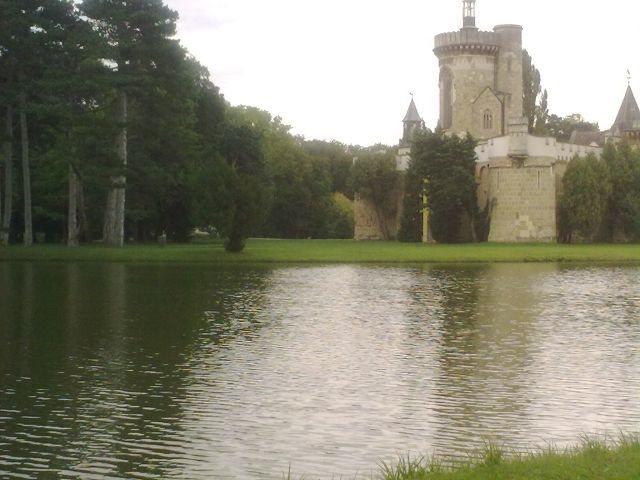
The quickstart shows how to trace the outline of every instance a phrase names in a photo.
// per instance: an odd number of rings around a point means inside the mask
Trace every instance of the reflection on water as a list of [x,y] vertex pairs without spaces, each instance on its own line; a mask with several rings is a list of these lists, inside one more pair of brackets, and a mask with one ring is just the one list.
[[410,452],[460,457],[491,440],[515,449],[550,443],[575,442],[582,433],[614,434],[640,430],[640,348],[639,291],[640,267],[563,267],[556,265],[518,265],[394,267],[356,266],[295,267],[271,269],[217,269],[209,267],[162,265],[3,263],[0,271],[0,478],[280,478],[290,465],[294,473],[315,477],[369,475],[379,460]]

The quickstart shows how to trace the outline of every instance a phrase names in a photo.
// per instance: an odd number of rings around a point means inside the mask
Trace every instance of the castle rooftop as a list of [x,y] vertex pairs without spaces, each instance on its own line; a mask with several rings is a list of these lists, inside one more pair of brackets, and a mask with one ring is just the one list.
[[423,120],[422,119],[419,114],[413,98],[412,98],[403,122],[420,122]]
[[640,129],[640,110],[630,86],[628,86],[621,106],[619,112],[613,125],[611,131],[621,132]]

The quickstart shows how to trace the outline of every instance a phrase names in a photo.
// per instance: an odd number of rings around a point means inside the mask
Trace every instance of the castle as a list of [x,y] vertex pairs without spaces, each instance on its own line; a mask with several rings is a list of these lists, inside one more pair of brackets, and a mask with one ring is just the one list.
[[[469,133],[478,140],[476,170],[479,207],[488,211],[490,228],[488,240],[494,242],[554,242],[558,237],[557,214],[561,181],[568,163],[573,157],[592,153],[600,157],[605,140],[623,137],[640,138],[640,111],[629,86],[613,128],[604,134],[598,132],[572,136],[570,143],[562,143],[551,137],[529,135],[527,118],[523,118],[523,64],[522,27],[518,25],[497,25],[491,32],[481,31],[476,27],[475,0],[463,0],[463,27],[458,31],[438,34],[435,38],[434,53],[439,61],[440,118],[439,127],[447,134],[465,135]],[[392,227],[382,229],[374,208],[366,199],[355,197],[355,239],[384,239],[383,230],[397,233],[402,205],[402,181],[394,200],[397,204],[393,218],[384,220]],[[402,171],[408,168],[411,136],[423,123],[412,99],[404,122],[404,133],[398,149],[397,168]],[[426,227],[423,241],[430,240]]]

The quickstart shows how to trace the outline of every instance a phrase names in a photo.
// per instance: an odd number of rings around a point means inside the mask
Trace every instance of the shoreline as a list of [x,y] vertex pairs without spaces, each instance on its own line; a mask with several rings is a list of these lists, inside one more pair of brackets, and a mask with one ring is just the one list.
[[640,264],[640,244],[584,244],[572,245],[550,244],[414,244],[410,243],[343,240],[295,240],[251,239],[242,253],[226,253],[221,242],[172,244],[162,247],[155,244],[129,245],[119,248],[109,247],[97,244],[79,246],[74,248],[63,245],[48,244],[25,247],[18,245],[0,248],[0,261],[37,261],[185,263],[220,265],[259,264],[382,264],[386,265],[429,264],[466,264],[515,263],[578,263]]

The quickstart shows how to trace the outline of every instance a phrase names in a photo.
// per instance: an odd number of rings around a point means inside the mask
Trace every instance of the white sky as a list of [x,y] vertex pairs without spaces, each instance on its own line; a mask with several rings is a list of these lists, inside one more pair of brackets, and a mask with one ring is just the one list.
[[[213,80],[231,104],[256,106],[279,116],[298,133],[309,139],[316,138],[366,146],[376,143],[396,144],[401,135],[403,119],[413,91],[418,109],[428,127],[433,128],[438,121],[438,62],[432,52],[434,36],[439,33],[458,30],[462,23],[462,0],[165,0],[168,5],[180,13],[179,37],[183,45],[210,70]],[[614,121],[627,85],[626,69],[632,70],[632,87],[640,84],[640,3],[636,0],[609,0],[605,2],[574,0],[477,0],[477,26],[482,30],[491,30],[496,24],[513,23],[524,26],[523,43],[541,73],[543,87],[549,90],[549,112],[561,115],[577,113],[607,129]]]

